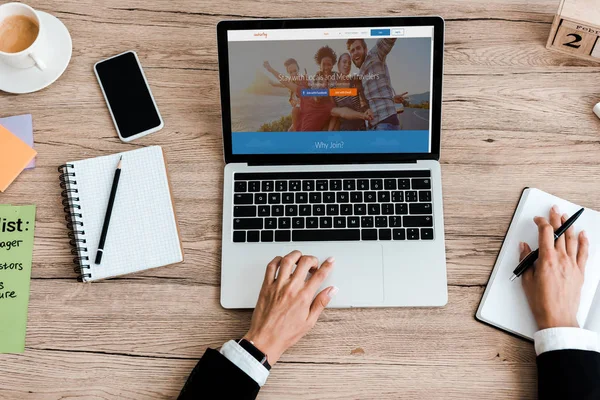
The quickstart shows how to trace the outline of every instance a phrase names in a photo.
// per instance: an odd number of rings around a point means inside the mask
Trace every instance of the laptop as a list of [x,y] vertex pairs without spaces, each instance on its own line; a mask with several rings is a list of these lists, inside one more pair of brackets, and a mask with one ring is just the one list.
[[336,285],[340,290],[328,307],[359,307],[444,306],[447,302],[447,290],[440,158],[440,142],[444,25],[442,17],[395,17],[389,18],[297,19],[222,21],[217,27],[220,83],[225,161],[223,211],[221,290],[220,302],[224,308],[251,308],[255,307],[268,261],[295,250],[324,259],[334,255],[337,265],[322,286]]

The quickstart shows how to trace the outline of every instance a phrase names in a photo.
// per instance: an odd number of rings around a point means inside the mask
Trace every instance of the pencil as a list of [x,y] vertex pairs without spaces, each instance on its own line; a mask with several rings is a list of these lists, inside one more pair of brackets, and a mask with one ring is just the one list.
[[121,172],[122,160],[122,156],[121,156],[115,172],[111,191],[102,229],[100,240],[97,251],[95,260],[95,264],[99,265],[101,261],[103,255],[105,242],[107,234],[117,190]]

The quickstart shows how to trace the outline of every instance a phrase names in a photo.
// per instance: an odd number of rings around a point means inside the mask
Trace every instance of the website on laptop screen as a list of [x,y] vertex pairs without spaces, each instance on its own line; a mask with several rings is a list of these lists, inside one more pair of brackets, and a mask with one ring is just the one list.
[[433,26],[265,30],[236,30],[228,32],[229,70],[233,154],[406,153],[427,153],[431,151],[431,109],[433,42]]

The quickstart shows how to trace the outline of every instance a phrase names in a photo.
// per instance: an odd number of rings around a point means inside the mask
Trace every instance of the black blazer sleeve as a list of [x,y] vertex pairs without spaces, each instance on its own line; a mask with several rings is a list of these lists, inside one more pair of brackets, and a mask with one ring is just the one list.
[[543,353],[537,357],[538,377],[538,400],[555,399],[600,400],[600,353],[591,351],[577,350],[557,350]]
[[248,375],[216,350],[208,348],[205,353],[191,373],[177,400],[191,400],[212,398],[233,399],[255,399],[260,389],[259,385]]

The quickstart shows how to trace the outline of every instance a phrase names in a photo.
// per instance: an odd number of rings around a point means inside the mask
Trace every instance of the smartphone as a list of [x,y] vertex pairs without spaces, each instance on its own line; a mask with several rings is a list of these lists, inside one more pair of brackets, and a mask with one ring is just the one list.
[[102,91],[119,137],[125,143],[157,131],[163,128],[164,124],[136,53],[132,50],[98,62],[94,66],[94,70]]

